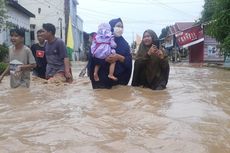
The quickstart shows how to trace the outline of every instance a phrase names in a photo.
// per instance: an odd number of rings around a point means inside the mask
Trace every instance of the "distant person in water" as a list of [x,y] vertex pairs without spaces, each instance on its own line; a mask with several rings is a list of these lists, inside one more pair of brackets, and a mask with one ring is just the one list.
[[92,33],[88,34],[88,40],[85,41],[87,42],[83,42],[87,44],[86,45],[85,50],[87,55],[87,59],[88,61],[86,65],[81,71],[79,74],[79,77],[84,77],[84,76],[86,73],[87,70],[87,74],[88,78],[90,76],[89,71],[88,72],[91,62],[92,61],[88,59],[91,57],[91,48],[92,42],[95,38],[96,34],[96,32],[90,32]]
[[[94,70],[94,79],[95,81],[99,81],[100,79],[98,75],[98,72],[101,66],[101,59],[105,60],[106,58],[112,54],[115,54],[116,52],[114,48],[116,48],[117,45],[116,44],[114,41],[114,37],[112,34],[110,25],[107,23],[103,23],[99,25],[97,33],[94,39],[93,40],[91,48],[91,51],[95,65]],[[109,73],[108,77],[113,80],[116,81],[117,79],[114,75],[115,66],[115,62],[111,62],[109,68]]]

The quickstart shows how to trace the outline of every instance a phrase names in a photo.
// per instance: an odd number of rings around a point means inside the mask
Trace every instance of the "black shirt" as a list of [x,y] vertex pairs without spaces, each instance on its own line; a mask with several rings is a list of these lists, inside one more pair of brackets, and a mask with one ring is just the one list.
[[45,53],[45,46],[41,47],[43,46],[41,46],[37,43],[33,45],[32,45],[31,49],[36,61],[37,66],[34,70],[35,75],[39,76],[37,77],[45,78],[46,68],[47,63]]

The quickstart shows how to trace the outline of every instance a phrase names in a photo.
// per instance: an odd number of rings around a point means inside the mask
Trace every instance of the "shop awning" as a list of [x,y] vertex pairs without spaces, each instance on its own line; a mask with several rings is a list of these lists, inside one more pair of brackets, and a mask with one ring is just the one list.
[[202,30],[201,25],[196,25],[198,26],[194,26],[190,28],[176,34],[175,33],[177,43],[180,48],[183,48],[191,46],[201,42],[204,41],[203,28]]

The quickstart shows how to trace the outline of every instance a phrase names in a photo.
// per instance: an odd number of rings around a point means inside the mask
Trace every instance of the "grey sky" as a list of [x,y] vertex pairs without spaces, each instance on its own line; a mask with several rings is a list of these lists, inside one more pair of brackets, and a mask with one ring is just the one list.
[[200,14],[203,8],[202,7],[204,4],[204,0],[78,0],[79,3],[78,8],[78,15],[83,19],[84,23],[84,31],[89,32],[97,31],[97,26],[103,22],[107,22],[111,19],[119,17],[123,20],[124,26],[124,36],[130,44],[135,38],[136,34],[142,35],[143,31],[147,29],[151,29],[155,31],[158,35],[161,33],[161,29],[168,25],[172,25],[176,22],[189,21],[194,21],[200,17]]

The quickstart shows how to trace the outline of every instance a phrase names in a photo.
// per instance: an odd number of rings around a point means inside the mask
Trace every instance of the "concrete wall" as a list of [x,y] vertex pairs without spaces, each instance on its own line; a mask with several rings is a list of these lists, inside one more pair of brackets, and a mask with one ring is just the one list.
[[204,38],[204,61],[211,62],[220,61],[224,61],[224,57],[225,56],[221,55],[219,47],[218,48],[219,43],[213,38],[209,36],[205,35]]
[[[29,46],[30,46],[31,43],[29,29],[30,31],[30,17],[14,8],[10,7],[11,6],[6,6],[7,10],[7,14],[8,18],[7,17],[6,21],[12,23],[17,26],[23,28],[29,31],[26,32],[25,40],[25,44]],[[0,44],[5,43],[8,45],[10,45],[10,29],[6,28],[2,28],[0,32]]]
[[[65,30],[64,7],[64,0],[39,0],[40,1],[35,0],[18,0],[18,3],[27,9],[31,12],[36,16],[35,18],[31,18],[30,24],[35,25],[35,28],[33,29],[35,34],[35,39],[37,30],[41,29],[43,23],[51,23],[55,25],[56,29],[56,36],[60,38],[61,38],[61,30],[62,32],[62,38],[65,42]],[[62,25],[61,27],[61,23],[62,21]]]
[[73,35],[74,39],[74,53],[73,57],[74,59],[72,60],[81,60],[83,57],[83,45],[82,47],[83,43],[83,20],[78,16],[77,15],[77,8],[78,2],[75,0],[70,0],[70,14],[72,22]]

